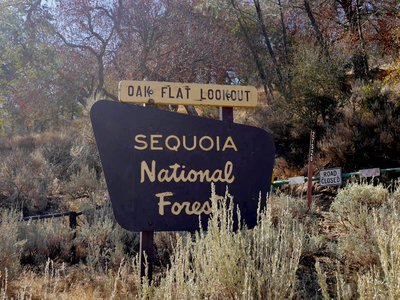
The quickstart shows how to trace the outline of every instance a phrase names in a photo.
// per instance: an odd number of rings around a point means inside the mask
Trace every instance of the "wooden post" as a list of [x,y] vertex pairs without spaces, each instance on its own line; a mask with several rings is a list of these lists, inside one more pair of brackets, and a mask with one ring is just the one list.
[[[153,267],[154,259],[154,248],[153,244],[154,238],[154,231],[142,231],[144,232],[140,232],[140,250],[139,248],[140,254],[139,258],[140,270],[140,276],[141,280],[146,274],[145,273],[146,264],[145,255],[147,256],[148,272],[147,276],[150,283],[152,280]],[[146,107],[146,103],[144,103],[143,106]]]
[[69,225],[71,229],[76,229],[77,223],[77,213],[75,212],[70,212],[69,217]]
[[308,206],[307,212],[309,211],[311,206],[312,192],[312,184],[313,166],[313,162],[315,143],[315,131],[311,129],[310,138],[309,158],[308,169],[308,188],[307,192]]
[[233,124],[233,107],[220,107],[219,114],[220,112],[220,120],[223,121],[232,122]]
[[152,231],[142,231],[144,232],[140,232],[140,262],[139,260],[140,268],[140,277],[142,278],[146,275],[145,272],[146,262],[145,257],[145,253],[147,257],[148,271],[147,277],[150,282],[152,279],[153,268],[154,258],[154,247],[153,249],[154,232]]
[[[77,213],[75,212],[70,212],[69,217],[69,223],[70,229],[74,230],[73,235],[73,239],[77,238],[76,237],[76,232],[75,230],[77,226]],[[70,249],[71,261],[72,263],[76,263],[77,262],[76,253],[76,248],[75,244],[73,244]]]

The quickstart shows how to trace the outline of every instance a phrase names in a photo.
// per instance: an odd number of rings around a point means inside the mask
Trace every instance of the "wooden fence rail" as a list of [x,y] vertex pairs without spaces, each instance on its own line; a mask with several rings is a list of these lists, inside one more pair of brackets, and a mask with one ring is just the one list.
[[[77,212],[63,212],[50,214],[31,216],[23,217],[22,219],[23,221],[36,220],[52,218],[55,218],[69,216],[69,225],[71,229],[75,229],[77,225],[77,217],[87,212],[92,209],[88,209],[90,210],[86,210]],[[102,206],[97,206],[93,209],[98,209],[102,208]]]

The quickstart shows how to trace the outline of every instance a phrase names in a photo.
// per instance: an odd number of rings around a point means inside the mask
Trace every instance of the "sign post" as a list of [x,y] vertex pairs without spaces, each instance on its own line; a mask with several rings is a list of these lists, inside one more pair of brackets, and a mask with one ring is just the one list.
[[309,211],[311,206],[312,194],[312,184],[313,166],[313,162],[315,146],[315,136],[316,134],[314,130],[311,130],[310,137],[309,159],[308,164],[308,188],[307,193],[308,207],[307,211]]
[[143,231],[141,232],[140,233],[140,254],[139,258],[140,272],[140,278],[143,278],[146,274],[145,269],[146,271],[146,261],[148,268],[148,272],[147,276],[150,282],[152,279],[153,270],[154,256],[154,248],[153,244],[154,236],[154,232],[152,231]]
[[229,122],[233,123],[233,108],[231,107],[220,107],[220,120],[223,121]]

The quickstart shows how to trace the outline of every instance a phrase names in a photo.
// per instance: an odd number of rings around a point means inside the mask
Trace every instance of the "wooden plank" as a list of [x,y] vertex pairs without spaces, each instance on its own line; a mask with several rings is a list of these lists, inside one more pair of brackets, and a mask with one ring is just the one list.
[[311,206],[312,192],[312,179],[314,154],[315,146],[315,136],[316,134],[314,130],[311,130],[310,137],[310,142],[308,168],[308,187],[307,194],[308,206],[308,210],[306,211],[309,211]]
[[119,102],[160,104],[183,105],[201,105],[212,106],[235,107],[255,107],[257,104],[257,89],[252,86],[224,85],[182,83],[143,81],[130,81],[124,80],[119,83]]

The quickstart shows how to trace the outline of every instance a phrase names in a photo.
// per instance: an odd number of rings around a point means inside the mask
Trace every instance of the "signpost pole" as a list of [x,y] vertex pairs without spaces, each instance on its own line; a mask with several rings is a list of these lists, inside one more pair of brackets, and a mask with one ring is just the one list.
[[[147,257],[148,272],[147,277],[150,283],[152,279],[152,278],[154,258],[154,249],[153,245],[154,237],[154,232],[152,231],[144,231],[140,232],[140,250],[139,248],[140,254],[139,262],[140,268],[140,278],[142,279],[146,274],[145,275],[146,265],[146,259]],[[146,106],[146,104],[143,105]]]
[[312,190],[312,184],[313,166],[313,162],[315,143],[315,131],[313,130],[311,130],[310,137],[310,146],[309,153],[308,172],[308,188],[307,192],[308,206],[307,212],[309,211],[311,206]]
[[154,232],[152,231],[142,231],[144,232],[140,232],[140,258],[139,262],[140,266],[140,277],[143,278],[146,274],[145,275],[146,261],[145,256],[147,257],[148,271],[147,277],[150,282],[152,279],[153,268],[154,256],[153,239],[154,241]]
[[233,123],[233,107],[220,107],[220,119],[221,121],[225,121]]

